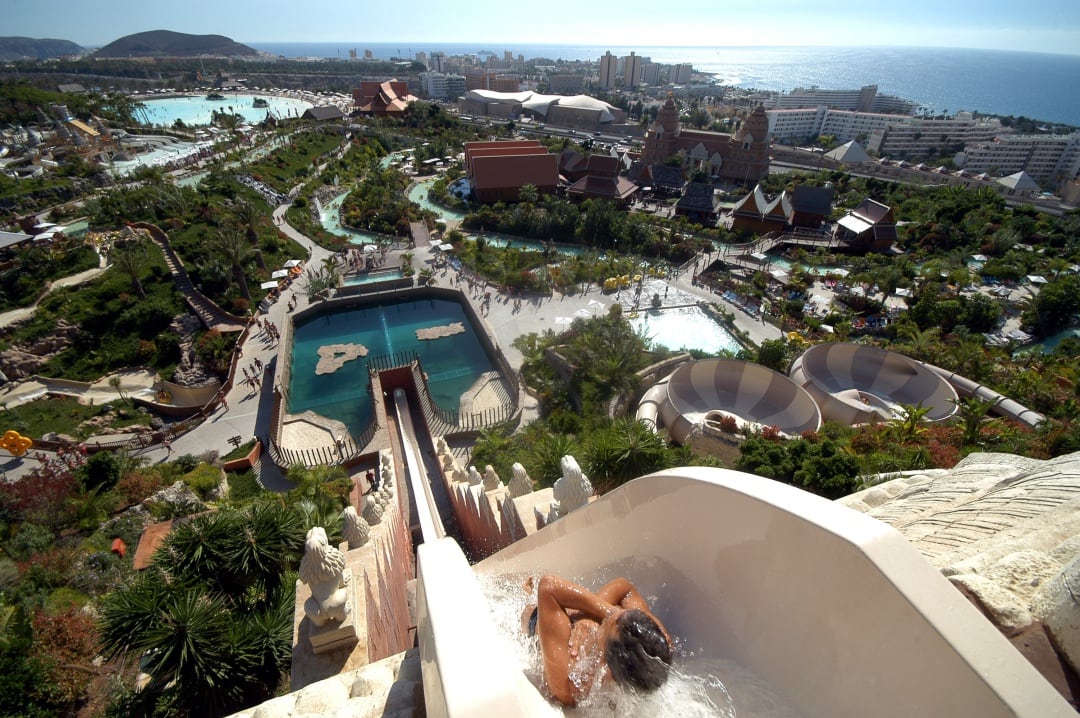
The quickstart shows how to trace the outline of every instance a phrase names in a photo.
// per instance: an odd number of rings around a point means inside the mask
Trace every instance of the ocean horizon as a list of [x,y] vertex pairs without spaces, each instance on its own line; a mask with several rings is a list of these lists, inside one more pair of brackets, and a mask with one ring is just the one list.
[[404,42],[338,42],[302,43],[249,41],[244,43],[261,51],[290,58],[307,57],[349,59],[349,51],[355,49],[360,58],[369,49],[377,59],[414,58],[417,53],[443,52],[449,55],[469,54],[502,56],[506,49],[515,57],[597,61],[607,50],[620,57],[632,52],[662,64],[691,63],[696,71],[713,75],[721,84],[740,88],[785,92],[800,87],[819,87],[825,89],[853,89],[876,83],[880,92],[910,100],[934,112],[974,111],[988,114],[1021,116],[1080,128],[1080,56],[979,49],[895,47],[763,47],[570,45]]

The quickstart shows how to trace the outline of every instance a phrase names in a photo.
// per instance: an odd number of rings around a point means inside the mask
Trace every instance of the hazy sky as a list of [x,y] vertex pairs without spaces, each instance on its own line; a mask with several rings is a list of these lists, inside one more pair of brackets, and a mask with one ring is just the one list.
[[655,0],[551,0],[518,4],[510,0],[414,0],[407,2],[363,0],[133,0],[0,0],[1,35],[68,39],[84,46],[99,46],[131,33],[159,29],[198,34],[221,34],[243,43],[263,41],[288,42],[483,42],[511,50],[514,43],[537,44],[737,46],[742,45],[868,45],[987,48],[1080,55],[1080,3],[1075,0],[1041,0],[1022,4],[1011,0],[910,0],[882,3],[871,0],[679,0],[664,4]]

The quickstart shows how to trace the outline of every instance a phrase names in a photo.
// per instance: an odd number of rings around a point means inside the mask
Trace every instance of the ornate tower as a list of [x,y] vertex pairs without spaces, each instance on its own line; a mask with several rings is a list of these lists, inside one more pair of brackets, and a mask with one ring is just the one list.
[[642,157],[643,163],[647,165],[661,163],[675,152],[677,139],[680,129],[678,109],[670,92],[668,98],[659,112],[656,120],[646,133]]
[[725,174],[749,186],[767,176],[769,168],[768,116],[760,103],[748,116],[734,136],[730,160],[725,165]]

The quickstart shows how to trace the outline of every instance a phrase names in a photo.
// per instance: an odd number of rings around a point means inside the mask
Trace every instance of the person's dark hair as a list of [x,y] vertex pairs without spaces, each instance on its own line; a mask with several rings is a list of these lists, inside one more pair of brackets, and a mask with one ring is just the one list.
[[647,692],[657,689],[666,681],[672,659],[672,647],[653,618],[640,609],[629,609],[616,616],[615,635],[609,639],[605,648],[606,661],[613,680],[620,685]]

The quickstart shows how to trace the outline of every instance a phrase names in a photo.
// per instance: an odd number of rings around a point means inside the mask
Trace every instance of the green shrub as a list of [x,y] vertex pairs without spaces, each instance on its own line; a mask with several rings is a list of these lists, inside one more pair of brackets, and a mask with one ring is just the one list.
[[221,482],[221,472],[220,468],[202,462],[193,470],[185,474],[182,478],[185,484],[189,487],[201,498],[205,500],[218,488]]

